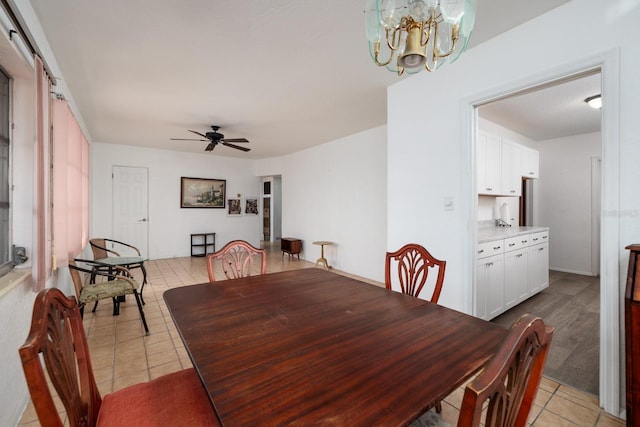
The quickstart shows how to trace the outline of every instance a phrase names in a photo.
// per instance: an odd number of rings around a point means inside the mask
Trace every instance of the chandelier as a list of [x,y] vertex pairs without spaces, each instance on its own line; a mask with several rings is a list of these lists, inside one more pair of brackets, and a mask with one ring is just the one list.
[[455,61],[466,48],[472,31],[475,19],[477,0],[367,0],[365,15],[366,32],[371,56],[375,63],[401,75],[405,72],[416,73],[423,67],[430,72],[446,63]]

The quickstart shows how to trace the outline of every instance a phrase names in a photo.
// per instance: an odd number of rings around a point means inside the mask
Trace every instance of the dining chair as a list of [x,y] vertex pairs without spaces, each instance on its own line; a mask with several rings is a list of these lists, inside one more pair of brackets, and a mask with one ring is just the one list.
[[[141,258],[141,252],[137,247],[120,241],[106,238],[94,238],[89,240],[90,245],[95,260],[107,258],[111,256],[121,257],[126,257],[128,253]],[[140,297],[143,304],[145,304],[142,292],[147,281],[147,276],[146,269],[144,265],[144,261],[138,261],[134,262],[120,264],[130,270],[139,268],[143,275],[142,285],[140,289]]]
[[[410,243],[405,245],[395,252],[387,252],[385,262],[385,287],[388,289],[393,289],[393,281],[392,277],[396,277],[402,293],[418,297],[426,284],[429,277],[430,269],[437,268],[437,275],[429,301],[433,303],[437,303],[440,295],[443,283],[446,265],[446,261],[439,260],[432,256],[423,246],[414,243]],[[439,401],[435,406],[437,414],[442,412],[442,405]],[[396,272],[397,276],[392,276],[392,269]]]
[[253,265],[255,256],[260,258],[260,274],[266,274],[266,250],[257,248],[245,241],[241,240],[235,240],[228,243],[219,251],[207,256],[206,260],[208,273],[210,282],[215,282],[214,268],[215,261],[219,261],[226,278],[230,279],[249,276],[253,273]]
[[542,376],[546,358],[555,328],[544,324],[541,318],[526,313],[514,323],[498,351],[490,360],[478,376],[465,388],[458,421],[458,427],[476,427],[482,424],[488,427],[497,426],[525,426]]
[[148,382],[138,384],[101,396],[95,381],[86,337],[79,308],[74,297],[66,297],[58,288],[48,288],[38,293],[35,300],[30,331],[25,343],[18,349],[29,390],[41,427],[62,427],[63,423],[55,399],[62,400],[68,421],[63,425],[113,427],[118,426],[218,426],[219,422],[200,379],[193,368],[183,370],[162,376]]
[[[142,305],[138,289],[140,285],[132,276],[129,270],[124,267],[116,267],[101,265],[96,261],[78,259],[69,261],[69,270],[75,290],[77,301],[79,307],[80,315],[83,316],[85,305],[91,302],[97,303],[99,300],[111,298],[113,302],[114,308],[113,315],[119,315],[120,302],[119,298],[130,294],[134,295],[146,334],[150,333],[149,332]],[[91,269],[80,267],[76,262],[81,262],[86,265],[91,265]],[[105,279],[107,280],[96,282],[96,278]],[[98,305],[94,304],[93,313]],[[113,270],[117,270],[117,275]]]
[[[437,304],[442,288],[446,266],[446,261],[439,260],[432,256],[423,246],[414,243],[410,243],[405,245],[396,252],[386,252],[385,275],[385,285],[387,289],[392,289],[392,277],[397,279],[402,293],[418,297],[426,284],[431,269],[437,268],[437,275],[429,301]],[[393,276],[392,271],[397,274]]]

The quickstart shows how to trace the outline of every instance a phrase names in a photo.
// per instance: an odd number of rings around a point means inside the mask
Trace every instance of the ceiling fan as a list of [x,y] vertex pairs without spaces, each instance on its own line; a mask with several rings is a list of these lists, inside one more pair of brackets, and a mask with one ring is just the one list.
[[236,145],[233,143],[248,143],[249,141],[245,138],[231,138],[225,139],[223,134],[217,132],[220,126],[211,125],[212,131],[207,132],[204,134],[196,131],[190,130],[189,131],[200,136],[206,139],[192,139],[170,138],[172,140],[197,141],[207,141],[210,143],[206,146],[205,151],[213,151],[216,145],[220,144],[246,152],[250,151],[250,148],[248,148]]

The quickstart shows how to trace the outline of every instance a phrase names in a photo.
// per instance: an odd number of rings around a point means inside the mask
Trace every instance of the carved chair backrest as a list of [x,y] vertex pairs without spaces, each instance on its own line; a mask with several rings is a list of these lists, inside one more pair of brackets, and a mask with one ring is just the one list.
[[467,385],[464,394],[458,422],[459,427],[476,427],[481,425],[483,411],[486,407],[484,425],[488,427],[509,427],[514,426],[523,427],[527,425],[527,419],[541,379],[548,350],[553,334],[553,327],[546,326],[541,319],[530,314],[526,314],[516,321],[498,351],[475,380]]
[[[71,426],[94,426],[101,406],[101,397],[97,388],[93,372],[81,316],[75,297],[66,297],[58,288],[48,288],[38,293],[35,300],[31,328],[27,339],[19,351],[27,383],[35,409],[42,426],[63,426],[47,381],[47,376],[64,406]],[[42,354],[42,361],[46,367],[46,375],[41,362],[40,354]]]
[[220,262],[224,275],[228,279],[250,276],[253,272],[254,267],[254,258],[258,257],[260,264],[260,274],[266,274],[266,250],[262,249],[256,248],[246,241],[239,240],[235,240],[228,243],[219,251],[213,254],[207,255],[207,268],[210,282],[215,282],[214,270],[216,261]]
[[[411,243],[405,245],[396,252],[386,252],[385,275],[385,285],[387,289],[392,289],[393,281],[393,277],[397,278],[401,292],[407,294],[417,297],[419,296],[428,280],[430,270],[437,269],[437,276],[433,285],[433,292],[429,300],[434,303],[437,303],[440,295],[444,279],[446,265],[446,261],[439,260],[432,256],[425,248],[417,244]],[[395,271],[396,275],[391,274]]]

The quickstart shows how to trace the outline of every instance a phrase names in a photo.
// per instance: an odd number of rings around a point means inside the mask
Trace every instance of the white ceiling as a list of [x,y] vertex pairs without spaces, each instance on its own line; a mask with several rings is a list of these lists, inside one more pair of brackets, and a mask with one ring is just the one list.
[[529,91],[526,93],[510,97],[479,107],[479,116],[527,137],[537,141],[564,137],[600,131],[601,121],[601,110],[592,109],[585,102],[586,98],[601,93],[601,73],[596,73]]
[[[364,0],[258,0],[220,1],[204,0],[112,1],[31,0],[73,98],[94,141],[196,152],[202,152],[207,143],[169,140],[194,136],[187,129],[206,133],[210,125],[219,125],[226,138],[248,137],[252,151],[247,153],[220,146],[211,154],[258,159],[287,154],[381,125],[386,124],[386,88],[401,78],[371,63],[364,33]],[[471,47],[570,0],[480,0]]]

